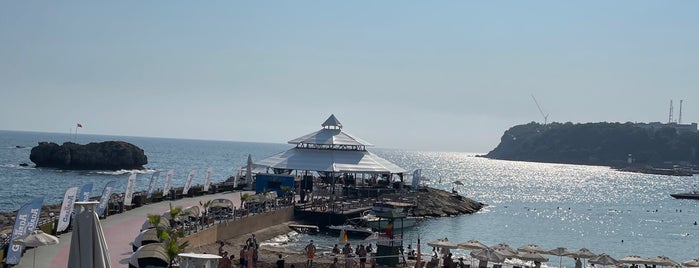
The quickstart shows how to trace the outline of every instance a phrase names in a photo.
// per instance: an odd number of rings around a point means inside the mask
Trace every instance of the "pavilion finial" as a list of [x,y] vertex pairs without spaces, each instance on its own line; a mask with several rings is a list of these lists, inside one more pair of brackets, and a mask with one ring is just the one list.
[[328,129],[332,127],[342,129],[342,125],[332,113],[331,115],[321,126],[324,128]]

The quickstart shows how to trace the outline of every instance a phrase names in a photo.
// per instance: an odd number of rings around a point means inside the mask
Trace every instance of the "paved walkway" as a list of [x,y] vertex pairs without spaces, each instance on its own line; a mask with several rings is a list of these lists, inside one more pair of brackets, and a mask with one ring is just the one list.
[[[240,192],[227,192],[170,201],[165,201],[147,205],[130,210],[120,214],[112,215],[101,221],[103,230],[109,251],[112,267],[128,267],[129,260],[133,252],[131,244],[130,244],[139,233],[142,225],[146,220],[148,214],[161,214],[169,210],[169,205],[171,202],[174,208],[178,206],[185,207],[199,205],[199,201],[205,201],[220,198],[225,198],[231,200],[236,206],[240,206]],[[59,236],[60,243],[55,245],[45,246],[27,250],[17,267],[33,267],[34,256],[36,259],[36,267],[66,268],[70,249],[71,233],[64,233]]]

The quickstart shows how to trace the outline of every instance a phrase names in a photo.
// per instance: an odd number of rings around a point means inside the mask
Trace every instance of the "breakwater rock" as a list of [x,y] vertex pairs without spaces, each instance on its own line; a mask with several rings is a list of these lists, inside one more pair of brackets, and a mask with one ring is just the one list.
[[480,210],[485,204],[481,203],[460,195],[446,191],[427,187],[420,189],[417,198],[416,206],[413,211],[414,216],[427,216],[440,217],[465,214],[471,214]]
[[49,167],[70,170],[98,170],[143,169],[143,165],[147,164],[147,157],[142,149],[130,143],[119,141],[104,141],[106,142],[92,143],[82,145],[70,142],[67,142],[62,145],[50,142],[39,142],[38,146],[32,148],[30,156],[30,160],[35,163],[37,167]]

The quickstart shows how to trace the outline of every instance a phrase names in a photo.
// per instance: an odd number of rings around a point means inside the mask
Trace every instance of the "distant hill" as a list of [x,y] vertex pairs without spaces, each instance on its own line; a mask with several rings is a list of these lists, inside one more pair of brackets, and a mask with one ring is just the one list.
[[[499,145],[484,157],[496,159],[541,162],[617,166],[626,164],[630,153],[636,164],[658,165],[665,164],[699,164],[697,153],[699,146],[699,134],[696,130],[696,124],[685,125],[653,123],[649,124],[629,123],[552,123],[544,125],[533,122],[528,124],[515,126],[504,132]],[[693,127],[693,131],[686,126]]]

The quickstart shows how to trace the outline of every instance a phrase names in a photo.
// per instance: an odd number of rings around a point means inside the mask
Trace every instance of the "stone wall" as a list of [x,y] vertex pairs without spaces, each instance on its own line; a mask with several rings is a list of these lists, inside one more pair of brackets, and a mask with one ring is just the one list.
[[189,241],[189,247],[194,248],[201,246],[212,244],[219,240],[225,240],[249,234],[262,229],[294,220],[294,207],[290,207],[282,208],[277,210],[245,217],[238,219],[220,223],[212,227],[190,235],[182,239],[181,242]]

